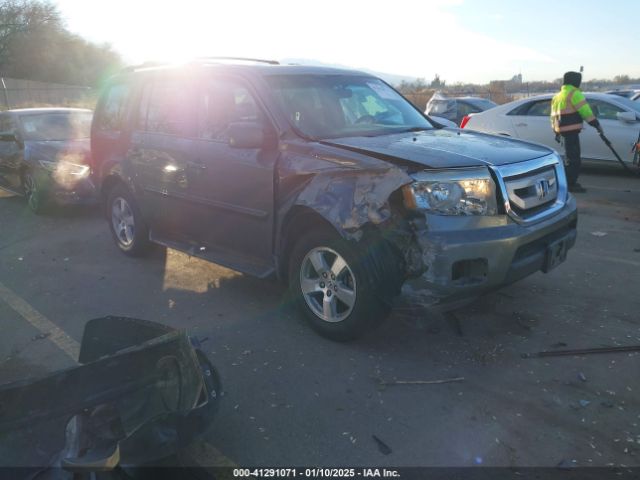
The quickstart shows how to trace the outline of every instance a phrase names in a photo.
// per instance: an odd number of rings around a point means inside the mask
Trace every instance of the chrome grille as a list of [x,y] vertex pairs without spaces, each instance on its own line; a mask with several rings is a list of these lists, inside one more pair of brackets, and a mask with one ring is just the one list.
[[542,171],[518,177],[504,179],[509,201],[512,208],[520,212],[525,213],[555,200],[558,193],[558,188],[555,172],[552,166]]
[[554,153],[542,158],[501,166],[492,166],[504,204],[504,209],[506,213],[519,223],[527,224],[542,220],[560,210],[566,204],[568,193],[565,172],[559,156]]

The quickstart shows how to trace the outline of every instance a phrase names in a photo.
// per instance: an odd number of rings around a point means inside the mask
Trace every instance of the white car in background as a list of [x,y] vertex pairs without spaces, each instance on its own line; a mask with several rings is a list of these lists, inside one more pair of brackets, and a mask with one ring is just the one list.
[[[507,103],[483,112],[477,113],[470,117],[464,128],[482,132],[507,136],[543,144],[564,154],[563,148],[555,141],[555,135],[551,128],[550,119],[550,104],[553,94],[546,94]],[[640,132],[640,103],[624,97],[600,93],[585,93],[586,98],[603,129],[606,136],[624,161],[631,163],[633,159],[632,149],[638,140]],[[612,152],[604,143],[595,129],[586,123],[580,136],[582,160],[617,162]]]

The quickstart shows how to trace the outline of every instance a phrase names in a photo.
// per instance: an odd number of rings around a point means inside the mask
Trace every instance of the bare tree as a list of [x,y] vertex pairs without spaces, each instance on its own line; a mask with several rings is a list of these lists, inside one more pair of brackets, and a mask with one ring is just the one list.
[[0,4],[0,68],[4,68],[11,59],[11,47],[19,36],[27,35],[45,27],[57,30],[63,29],[60,16],[55,6],[48,2],[36,0],[3,0]]

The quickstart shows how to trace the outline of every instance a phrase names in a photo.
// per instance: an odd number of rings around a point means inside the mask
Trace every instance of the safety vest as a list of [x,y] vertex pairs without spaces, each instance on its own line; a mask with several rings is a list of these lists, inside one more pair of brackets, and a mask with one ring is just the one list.
[[551,112],[550,116],[552,128],[556,133],[579,132],[582,128],[583,124],[583,120],[589,122],[596,119],[582,92],[577,88],[571,85],[563,85],[559,93],[554,96],[551,103]]

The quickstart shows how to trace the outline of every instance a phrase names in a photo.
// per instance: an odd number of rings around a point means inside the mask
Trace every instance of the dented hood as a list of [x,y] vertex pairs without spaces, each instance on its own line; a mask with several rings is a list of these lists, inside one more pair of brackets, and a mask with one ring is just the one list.
[[440,129],[370,137],[353,137],[334,139],[322,142],[328,145],[370,155],[388,161],[408,161],[431,168],[448,168],[493,165],[501,165],[529,160],[551,154],[552,150],[542,146],[508,138],[455,129]]

